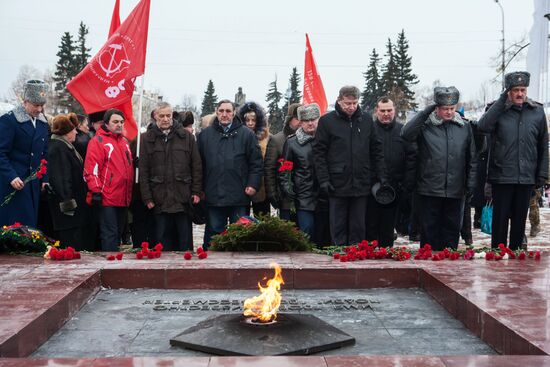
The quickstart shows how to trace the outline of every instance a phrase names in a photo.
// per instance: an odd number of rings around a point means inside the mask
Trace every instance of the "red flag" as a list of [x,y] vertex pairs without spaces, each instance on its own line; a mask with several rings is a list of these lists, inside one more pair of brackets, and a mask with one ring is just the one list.
[[[89,113],[122,106],[131,100],[134,88],[133,80],[144,73],[146,54],[150,4],[150,0],[141,0],[128,17],[110,37],[106,43],[79,74],[67,84],[67,89],[81,104],[86,112]],[[132,127],[130,122],[127,127],[126,135],[130,140],[137,135],[135,121]]]
[[[124,134],[129,140],[133,140],[137,134],[137,124],[133,115],[133,108],[132,99],[123,104],[119,106],[115,106],[115,108],[121,110],[125,117]],[[109,36],[110,38],[121,25],[119,7],[120,9],[120,0],[116,0],[111,21],[109,32]],[[133,94],[134,88],[132,85],[131,89],[131,93]]]
[[307,32],[306,32],[306,46],[305,57],[304,76],[303,99],[304,104],[316,103],[320,106],[321,115],[325,113],[328,105],[322,81],[319,74],[318,74]]
[[119,7],[120,9],[120,0],[116,0],[111,21],[108,37],[111,37],[115,31],[119,28],[121,23],[120,20]]

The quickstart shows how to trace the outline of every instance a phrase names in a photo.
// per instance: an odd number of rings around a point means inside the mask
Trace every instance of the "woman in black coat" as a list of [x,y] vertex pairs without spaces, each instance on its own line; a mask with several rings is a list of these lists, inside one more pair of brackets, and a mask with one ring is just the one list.
[[48,151],[48,166],[49,182],[51,189],[49,196],[50,209],[57,237],[63,247],[71,246],[78,250],[93,250],[91,242],[84,233],[84,229],[89,218],[89,208],[85,201],[87,191],[86,184],[83,178],[83,159],[72,144],[75,140],[77,134],[76,127],[78,123],[77,116],[72,113],[67,115],[59,115],[54,118],[52,125],[52,134]]

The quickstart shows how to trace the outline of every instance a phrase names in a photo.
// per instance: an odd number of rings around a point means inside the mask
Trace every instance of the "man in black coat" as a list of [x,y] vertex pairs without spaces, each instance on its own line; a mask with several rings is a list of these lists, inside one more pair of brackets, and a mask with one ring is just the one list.
[[417,157],[416,191],[420,195],[421,207],[421,245],[430,244],[434,250],[442,250],[447,247],[457,249],[463,213],[464,198],[470,196],[475,186],[476,162],[476,155],[474,139],[470,124],[466,121],[455,111],[459,98],[459,91],[454,87],[438,87],[434,89],[435,105],[428,106],[425,110],[420,112],[401,129],[401,135],[405,140],[418,143]]
[[322,226],[326,226],[328,212],[323,210],[323,203],[319,196],[319,186],[315,175],[314,160],[312,148],[320,115],[320,109],[316,103],[300,106],[297,111],[301,126],[286,142],[283,149],[283,159],[293,163],[291,174],[281,175],[281,191],[295,202],[298,225],[301,231],[307,234],[313,242],[319,246],[328,245],[330,242],[324,242]]
[[374,128],[382,142],[384,157],[388,177],[388,184],[396,191],[396,198],[392,203],[384,205],[378,203],[371,194],[368,198],[366,216],[367,240],[378,240],[379,245],[393,247],[397,211],[401,200],[407,200],[410,196],[414,182],[414,177],[416,165],[416,152],[412,145],[399,136],[404,124],[395,121],[395,111],[394,102],[387,97],[381,97],[377,102],[374,115]]
[[280,165],[278,161],[282,156],[283,152],[283,147],[288,137],[296,132],[300,126],[300,122],[297,117],[297,109],[302,105],[298,103],[293,103],[288,108],[288,112],[284,123],[283,130],[272,136],[267,145],[264,161],[264,169],[266,193],[268,200],[275,209],[279,209],[279,215],[281,219],[292,220],[291,215],[292,200],[281,193],[280,186],[280,181],[278,171]]
[[376,172],[382,183],[386,183],[386,175],[382,145],[374,130],[372,118],[359,107],[359,88],[352,86],[344,86],[340,90],[335,109],[320,118],[313,150],[315,161],[315,167],[321,193],[329,198],[330,231],[334,245],[343,245],[357,243],[365,239],[365,215],[367,196],[370,191],[372,170],[376,169]]
[[510,221],[510,235],[509,248],[514,249],[520,248],[524,234],[530,196],[533,188],[544,185],[548,177],[548,133],[547,122],[543,106],[527,97],[530,75],[526,72],[516,72],[505,75],[505,90],[480,119],[478,124],[480,129],[490,134],[490,147],[487,180],[492,186],[493,209],[492,232],[492,247],[497,247],[500,243],[507,244],[508,222]]
[[208,223],[205,231],[204,244],[205,250],[208,245],[212,236],[221,233],[225,228],[228,222],[233,223],[246,214],[251,198],[259,188],[263,170],[263,164],[261,152],[254,132],[244,126],[242,122],[235,114],[234,104],[228,100],[221,100],[217,106],[215,119],[212,124],[201,132],[197,139],[203,167],[203,183],[206,203],[208,208]]

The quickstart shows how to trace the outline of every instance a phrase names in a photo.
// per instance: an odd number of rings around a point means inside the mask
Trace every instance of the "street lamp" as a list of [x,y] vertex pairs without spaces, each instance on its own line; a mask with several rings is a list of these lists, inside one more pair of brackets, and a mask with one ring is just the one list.
[[502,82],[503,90],[505,87],[505,71],[506,67],[505,60],[505,28],[504,15],[504,11],[502,6],[499,0],[494,0],[497,4],[501,10],[502,22],[502,52],[501,70],[502,74]]

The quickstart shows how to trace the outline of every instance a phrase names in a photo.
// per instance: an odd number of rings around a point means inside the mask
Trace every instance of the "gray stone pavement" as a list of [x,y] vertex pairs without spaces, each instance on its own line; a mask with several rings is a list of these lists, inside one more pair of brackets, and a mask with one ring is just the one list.
[[[55,334],[34,353],[31,357],[94,357],[119,356],[203,356],[207,354],[171,346],[169,340],[188,328],[209,317],[227,313],[241,314],[241,302],[246,298],[257,295],[257,291],[239,290],[189,291],[158,289],[102,290]],[[356,345],[321,353],[321,355],[480,355],[495,354],[494,350],[484,343],[444,310],[441,306],[422,290],[412,289],[317,290],[312,291],[282,289],[283,298],[282,311],[287,312],[312,314],[356,338]],[[228,310],[220,310],[221,304],[229,304]]]

